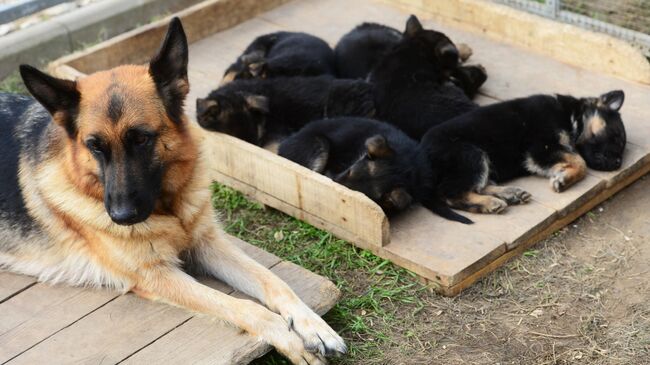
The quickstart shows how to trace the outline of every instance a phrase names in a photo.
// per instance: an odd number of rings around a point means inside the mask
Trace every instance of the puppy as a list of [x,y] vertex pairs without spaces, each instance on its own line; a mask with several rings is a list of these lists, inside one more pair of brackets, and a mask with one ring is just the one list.
[[277,32],[260,36],[254,40],[229,68],[225,72],[221,84],[225,84],[234,80],[243,79],[284,77],[295,76],[314,76],[325,75],[336,76],[336,70],[334,54],[330,46],[320,38],[305,33],[287,32]]
[[625,130],[619,112],[624,100],[624,92],[612,91],[597,97],[580,99],[563,95],[537,95],[482,107],[430,129],[421,140],[421,150],[426,156],[436,177],[432,182],[432,194],[452,207],[482,213],[499,213],[511,204],[526,203],[530,198],[530,194],[518,188],[495,185],[520,176],[534,174],[549,178],[552,189],[560,193],[585,177],[587,166],[595,169],[609,171],[618,169],[621,165],[626,142]]
[[406,209],[412,202],[419,202],[435,213],[447,218],[467,223],[468,219],[454,212],[428,192],[428,185],[431,180],[430,167],[426,156],[420,153],[418,144],[395,127],[375,120],[360,118],[338,118],[312,122],[297,133],[286,139],[279,147],[279,155],[326,176],[349,188],[363,193],[378,204],[389,215]]
[[[368,80],[376,86],[377,118],[395,124],[412,138],[418,140],[432,127],[478,107],[468,96],[474,94],[487,78],[485,71],[481,66],[459,66],[459,51],[449,38],[439,32],[424,29],[419,21],[414,15],[408,19],[402,40],[387,53],[369,75]],[[460,88],[448,81],[453,77],[462,82],[464,87]]]
[[197,120],[203,128],[232,135],[248,142],[261,146],[268,146],[297,131],[309,122],[324,118],[340,116],[373,116],[375,111],[374,98],[372,85],[360,80],[339,80],[324,76],[319,77],[304,77],[278,78],[266,80],[239,80],[228,84],[212,92],[204,99],[197,99]]

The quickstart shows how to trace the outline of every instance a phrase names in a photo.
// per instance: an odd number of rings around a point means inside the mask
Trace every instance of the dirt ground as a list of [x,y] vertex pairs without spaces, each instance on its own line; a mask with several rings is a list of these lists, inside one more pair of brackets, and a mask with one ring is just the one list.
[[650,178],[647,176],[554,236],[537,245],[523,257],[512,262],[502,269],[486,278],[456,298],[444,298],[434,294],[426,294],[424,308],[414,316],[404,315],[403,331],[394,334],[394,343],[387,347],[385,359],[375,363],[398,364],[650,364]]

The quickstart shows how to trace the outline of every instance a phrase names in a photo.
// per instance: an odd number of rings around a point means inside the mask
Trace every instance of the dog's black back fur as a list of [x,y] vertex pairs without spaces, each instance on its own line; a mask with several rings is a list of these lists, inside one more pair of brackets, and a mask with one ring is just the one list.
[[363,23],[344,35],[339,41],[334,49],[339,77],[344,78],[365,79],[381,58],[387,54],[393,47],[399,43],[402,38],[401,32],[391,27],[375,23]]
[[225,74],[234,74],[233,79],[265,78],[299,76],[336,75],[336,68],[334,54],[330,46],[323,40],[310,34],[293,32],[276,32],[258,37],[249,45],[241,56],[226,70]]
[[263,145],[297,131],[309,122],[324,118],[340,116],[372,116],[375,111],[372,85],[360,80],[335,79],[325,76],[319,77],[303,77],[281,78],[266,80],[239,80],[225,85],[209,94],[207,98],[197,100],[197,118],[201,126],[206,129],[230,134],[254,144]]
[[[464,91],[449,81],[453,73],[458,67],[458,51],[452,42],[443,33],[423,29],[416,17],[410,17],[402,41],[384,56],[369,76],[369,81],[376,85],[376,97],[378,118],[396,125],[413,138],[419,140],[426,131],[432,127],[466,112],[474,109],[478,106],[471,101]],[[482,79],[479,84],[486,80]]]
[[24,234],[35,228],[35,223],[28,213],[23,200],[18,180],[18,166],[21,153],[28,158],[35,159],[46,158],[45,154],[38,150],[36,142],[45,135],[50,124],[50,117],[46,110],[32,98],[13,94],[0,93],[0,164],[3,168],[0,177],[0,221],[7,222],[12,225],[11,229]]

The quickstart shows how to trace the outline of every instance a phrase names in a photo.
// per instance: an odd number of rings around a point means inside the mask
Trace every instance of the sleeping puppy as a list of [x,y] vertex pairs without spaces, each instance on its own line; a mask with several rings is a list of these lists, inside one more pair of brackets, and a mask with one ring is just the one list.
[[309,122],[324,118],[340,116],[372,116],[375,111],[374,98],[371,84],[358,80],[339,80],[324,76],[319,77],[299,77],[268,79],[238,80],[223,86],[212,92],[204,99],[197,99],[197,120],[202,127],[208,130],[225,133],[260,146],[272,145],[287,136],[297,131]]
[[418,201],[433,212],[450,219],[467,223],[472,222],[449,209],[442,201],[435,199],[426,188],[431,179],[428,162],[425,156],[419,152],[418,144],[399,130],[389,124],[370,119],[347,117],[316,121],[311,123],[284,141],[279,148],[279,155],[326,176],[349,188],[363,193],[378,204],[388,215],[405,209],[413,202]]
[[[377,119],[388,121],[397,126],[417,141],[432,127],[478,107],[467,95],[473,95],[488,77],[481,66],[459,66],[459,51],[452,41],[442,33],[424,29],[416,17],[412,16],[408,19],[402,40],[387,53],[369,75],[368,80],[376,86]],[[458,80],[463,87],[457,86],[449,81],[452,78]]]
[[325,75],[336,76],[333,50],[326,42],[319,38],[305,33],[289,32],[277,32],[257,37],[226,71],[221,82],[222,85],[234,80],[243,79],[300,76],[314,76]]
[[[334,50],[338,75],[342,78],[365,79],[371,71],[388,52],[402,40],[402,32],[391,27],[375,23],[362,23],[346,34],[339,40]],[[459,52],[459,57],[461,62],[465,62],[471,55],[472,51],[470,47],[464,44],[458,44],[457,48]]]
[[531,195],[519,188],[499,186],[495,184],[521,176],[533,174],[550,178],[551,189],[560,193],[585,177],[587,166],[594,169],[608,171],[620,168],[626,143],[626,134],[619,112],[624,100],[624,92],[612,91],[597,97],[579,99],[563,95],[537,95],[482,107],[431,129],[426,133],[421,142],[421,150],[428,160],[434,173],[440,172],[432,182],[432,194],[452,207],[480,213],[499,213],[511,204],[526,203]]

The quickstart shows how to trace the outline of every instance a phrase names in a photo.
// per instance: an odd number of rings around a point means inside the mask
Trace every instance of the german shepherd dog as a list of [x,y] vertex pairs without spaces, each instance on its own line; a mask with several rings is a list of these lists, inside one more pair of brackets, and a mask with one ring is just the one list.
[[[171,23],[161,49],[148,65],[126,65],[71,81],[54,78],[26,65],[19,67],[25,84],[38,103],[28,98],[4,94],[0,98],[2,185],[0,192],[0,268],[35,276],[40,280],[78,285],[105,286],[135,293],[145,298],[161,301],[224,320],[271,344],[295,364],[325,364],[325,355],[345,353],[345,343],[319,316],[309,309],[283,281],[238,249],[219,228],[211,204],[206,164],[199,152],[199,128],[189,123],[183,112],[183,102],[189,90],[187,74],[188,54],[187,40],[180,21],[176,17]],[[266,307],[249,300],[238,299],[202,285],[182,269],[183,263],[193,270],[214,276],[264,303]]]
[[560,193],[585,177],[587,167],[599,170],[610,171],[620,168],[626,143],[626,133],[619,112],[624,100],[624,92],[616,90],[606,93],[598,97],[580,98],[564,95],[537,95],[494,104],[480,108],[432,128],[422,137],[421,150],[430,161],[434,177],[439,176],[430,184],[434,189],[433,195],[455,208],[481,213],[499,213],[509,205],[525,203],[530,199],[530,194],[516,187],[499,186],[495,184],[521,176],[533,174],[549,178],[551,189]]

